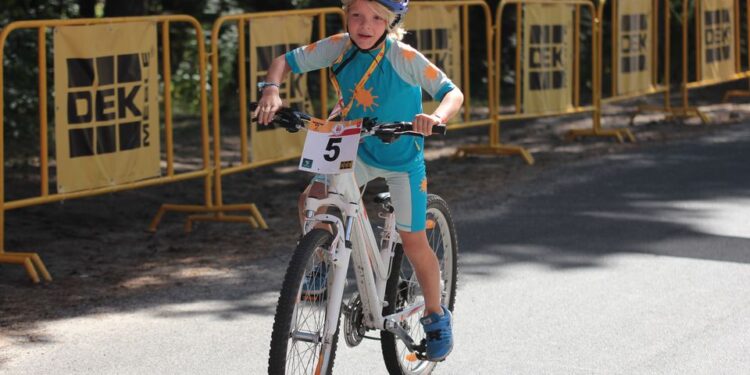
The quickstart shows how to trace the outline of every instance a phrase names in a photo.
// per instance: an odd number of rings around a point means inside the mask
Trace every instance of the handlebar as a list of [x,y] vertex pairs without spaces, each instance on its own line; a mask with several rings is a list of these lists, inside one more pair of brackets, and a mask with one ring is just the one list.
[[[362,133],[376,136],[388,144],[402,135],[424,136],[422,134],[414,131],[412,122],[403,121],[399,122],[378,123],[376,118],[363,118]],[[309,114],[286,107],[284,107],[277,111],[271,124],[277,125],[293,133],[305,128],[312,118]],[[442,135],[446,134],[447,128],[445,124],[439,124],[432,127],[433,133]],[[250,105],[250,112],[253,113],[257,107],[257,103],[253,101]],[[250,121],[257,121],[256,117]]]

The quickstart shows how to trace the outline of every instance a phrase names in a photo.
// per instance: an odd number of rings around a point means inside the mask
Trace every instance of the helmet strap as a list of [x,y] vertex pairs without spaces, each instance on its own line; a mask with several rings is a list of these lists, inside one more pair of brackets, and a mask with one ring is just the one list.
[[396,17],[392,23],[391,22],[390,29],[393,29],[402,19],[403,14],[397,14]]

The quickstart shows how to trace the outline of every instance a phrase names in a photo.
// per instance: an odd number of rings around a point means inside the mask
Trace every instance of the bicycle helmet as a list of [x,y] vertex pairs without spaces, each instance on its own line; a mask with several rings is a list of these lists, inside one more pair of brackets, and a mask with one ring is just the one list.
[[381,4],[397,15],[401,15],[405,14],[408,10],[408,6],[409,0],[374,0]]

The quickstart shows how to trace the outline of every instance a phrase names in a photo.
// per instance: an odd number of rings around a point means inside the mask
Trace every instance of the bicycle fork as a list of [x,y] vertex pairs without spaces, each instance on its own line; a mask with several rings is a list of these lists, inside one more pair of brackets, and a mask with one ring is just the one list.
[[319,362],[320,374],[325,374],[330,362],[332,353],[330,349],[333,344],[333,339],[337,329],[342,305],[345,284],[348,267],[352,250],[340,242],[339,246],[332,252],[333,258],[332,264],[334,269],[328,294],[326,321],[323,340],[323,346],[321,353],[323,356]]
[[[322,342],[316,374],[326,374],[331,361],[333,341],[339,322],[347,273],[352,251],[350,238],[352,224],[356,207],[350,204],[346,206],[347,221],[345,226],[337,216],[325,214],[315,215],[317,208],[323,205],[330,204],[337,201],[340,197],[330,197],[325,199],[308,198],[306,214],[308,223],[323,222],[333,225],[336,229],[336,234],[330,248],[329,255],[334,272],[329,276],[328,295],[326,306],[326,320],[322,337]],[[305,225],[307,230],[312,229],[312,225]]]

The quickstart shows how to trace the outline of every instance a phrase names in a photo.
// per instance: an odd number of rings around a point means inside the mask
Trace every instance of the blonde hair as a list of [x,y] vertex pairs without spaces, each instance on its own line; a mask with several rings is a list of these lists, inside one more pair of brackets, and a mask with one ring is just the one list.
[[[397,15],[381,4],[379,2],[370,0],[360,0],[363,1],[368,1],[373,7],[373,9],[377,15],[386,20],[386,30],[391,37],[398,41],[402,40],[407,31],[403,27],[403,15],[397,24],[393,25],[397,18]],[[358,0],[342,0],[343,10],[348,14],[349,7]]]

